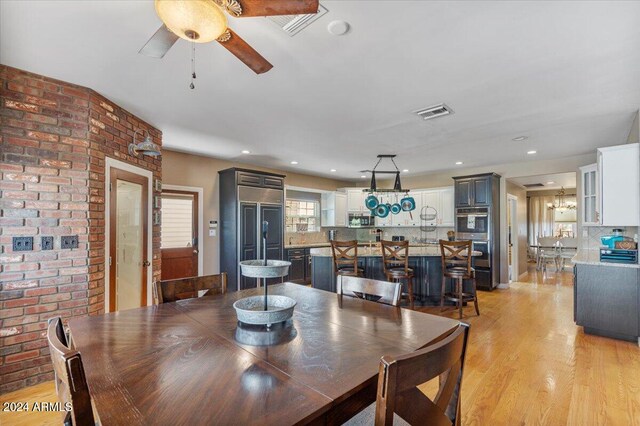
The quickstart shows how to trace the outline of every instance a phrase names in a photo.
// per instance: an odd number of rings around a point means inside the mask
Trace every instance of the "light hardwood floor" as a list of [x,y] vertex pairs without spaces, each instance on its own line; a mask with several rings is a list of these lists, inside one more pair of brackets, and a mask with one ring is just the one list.
[[[465,308],[465,320],[471,324],[470,342],[465,367],[462,395],[462,425],[471,425],[640,425],[640,348],[633,343],[586,335],[573,322],[572,276],[568,269],[563,273],[547,272],[546,277],[532,269],[522,282],[513,283],[509,289],[479,293],[481,316],[475,317],[472,306]],[[8,414],[0,412],[0,425],[37,425],[60,424],[57,413]],[[46,383],[13,393],[0,396],[0,401],[55,401],[53,383]],[[419,308],[425,312],[441,314],[438,308]],[[457,312],[449,311],[442,314],[457,319]]]

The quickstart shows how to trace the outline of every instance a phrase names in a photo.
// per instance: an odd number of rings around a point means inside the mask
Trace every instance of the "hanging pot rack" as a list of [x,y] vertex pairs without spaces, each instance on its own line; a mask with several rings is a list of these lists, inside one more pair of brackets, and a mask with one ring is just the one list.
[[[374,193],[409,193],[410,189],[402,189],[400,174],[401,173],[394,160],[396,156],[395,154],[381,154],[377,156],[378,160],[373,169],[369,170],[361,170],[361,173],[371,173],[370,187],[363,189],[363,192]],[[381,174],[395,175],[394,188],[377,188],[376,175],[383,175]],[[384,159],[389,159],[395,168],[395,170],[377,170],[377,168]]]

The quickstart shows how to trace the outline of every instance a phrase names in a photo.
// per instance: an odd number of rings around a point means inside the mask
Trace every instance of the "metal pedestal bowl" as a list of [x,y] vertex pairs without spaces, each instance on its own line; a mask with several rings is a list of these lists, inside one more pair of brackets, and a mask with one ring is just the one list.
[[288,275],[288,273],[291,262],[279,260],[267,260],[267,265],[264,265],[264,260],[247,260],[239,262],[243,276],[254,278],[279,278]]
[[265,325],[269,327],[273,324],[279,323],[287,320],[292,317],[296,301],[290,297],[279,295],[267,295],[267,310],[264,310],[264,296],[260,296],[253,296],[237,300],[233,305],[239,321],[246,324],[261,325]]

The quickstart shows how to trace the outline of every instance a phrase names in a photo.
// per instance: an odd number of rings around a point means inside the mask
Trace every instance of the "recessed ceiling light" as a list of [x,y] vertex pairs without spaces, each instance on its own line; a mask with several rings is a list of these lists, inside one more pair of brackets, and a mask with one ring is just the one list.
[[250,154],[250,151],[248,150],[242,150],[241,153],[244,154]]
[[359,176],[362,178],[366,178],[368,176],[364,175]]
[[528,153],[526,154],[531,155],[535,154],[538,152],[535,150],[531,150],[526,152]]
[[454,164],[458,165],[462,165],[464,163],[462,161],[458,161]]
[[407,173],[410,171],[407,169],[403,169],[402,172]]
[[526,136],[519,136],[512,139],[514,141],[522,141],[528,139],[528,137]]
[[349,31],[350,27],[350,26],[347,22],[338,20],[335,20],[329,23],[327,28],[329,32],[333,35],[340,36],[345,34]]
[[291,160],[290,164],[295,165],[299,164],[298,163],[298,161],[294,161],[296,160],[292,161]]
[[330,172],[335,172],[338,170],[335,169],[331,169]]
[[554,181],[550,181],[546,182],[547,185],[551,185],[555,183]]

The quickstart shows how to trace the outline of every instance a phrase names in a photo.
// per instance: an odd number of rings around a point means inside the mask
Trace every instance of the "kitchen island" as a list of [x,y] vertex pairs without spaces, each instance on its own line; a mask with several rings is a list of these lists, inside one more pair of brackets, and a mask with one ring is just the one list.
[[[436,305],[440,303],[442,272],[440,249],[438,245],[409,246],[409,266],[414,272],[414,281],[413,285],[415,299],[417,303],[425,305]],[[336,281],[331,248],[314,248],[310,250],[312,269],[312,287],[332,292],[336,292]],[[358,266],[363,269],[366,278],[386,281],[383,269],[382,253],[379,246],[372,246],[358,247]],[[446,284],[446,291],[451,291],[452,284],[449,279]],[[406,281],[403,281],[403,292],[406,292]],[[467,291],[466,286],[471,284],[465,283],[465,291]],[[481,254],[474,251],[473,255]]]
[[601,262],[599,258],[599,250],[587,250],[578,250],[576,255],[572,260],[574,264],[574,320],[577,325],[584,327],[585,333],[598,335],[625,340],[640,342],[640,264],[630,264]]

